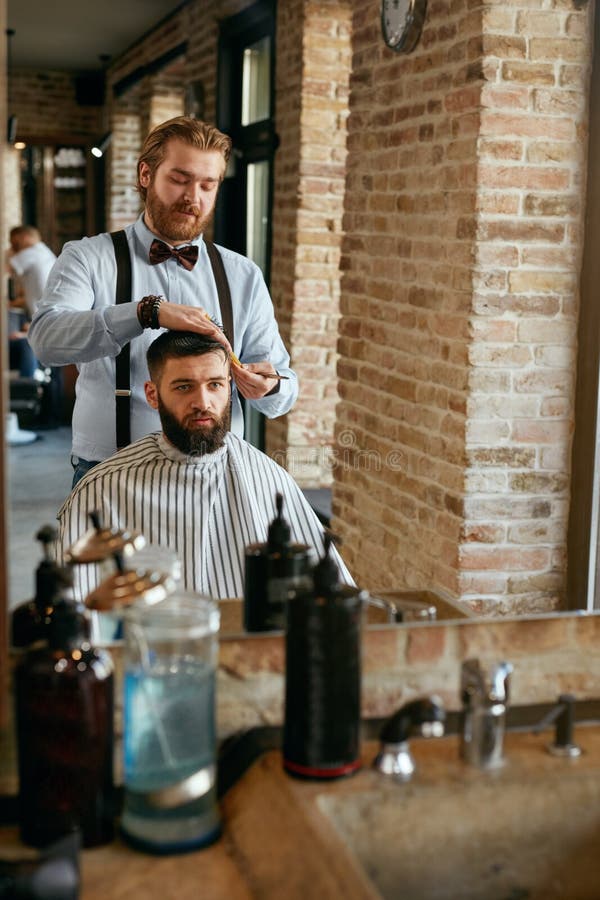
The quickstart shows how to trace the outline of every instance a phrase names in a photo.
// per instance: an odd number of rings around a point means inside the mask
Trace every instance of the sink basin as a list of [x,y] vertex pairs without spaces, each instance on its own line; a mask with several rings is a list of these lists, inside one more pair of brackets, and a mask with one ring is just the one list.
[[[438,591],[418,590],[408,590],[403,590],[374,592],[373,597],[393,604],[397,607],[399,616],[398,622],[410,622],[443,621],[475,617],[473,611],[466,605]],[[385,611],[370,607],[367,610],[367,623],[374,624],[388,622]]]
[[[376,600],[390,602],[398,607],[401,623],[437,621],[442,622],[450,620],[473,618],[475,614],[468,606],[438,591],[418,590],[377,591],[373,596]],[[221,637],[236,635],[244,632],[244,618],[243,601],[239,598],[220,599],[221,626],[220,631]],[[392,624],[389,611],[382,605],[366,605],[364,623],[370,625]],[[260,631],[256,634],[266,634]],[[277,632],[265,632],[273,634]]]
[[544,752],[549,736],[507,735],[507,765],[492,773],[468,768],[457,759],[457,739],[445,738],[440,741],[413,742],[416,757],[417,745],[428,746],[414,780],[407,784],[394,783],[374,772],[363,773],[362,788],[320,793],[315,799],[318,807],[385,900],[565,900],[596,900],[600,895],[600,743],[596,729],[579,729],[590,750],[577,760],[557,759]]

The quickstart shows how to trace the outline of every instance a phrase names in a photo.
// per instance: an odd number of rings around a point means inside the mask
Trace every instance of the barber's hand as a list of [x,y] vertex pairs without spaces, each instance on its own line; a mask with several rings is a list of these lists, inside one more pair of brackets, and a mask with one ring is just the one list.
[[240,366],[232,364],[231,369],[231,373],[236,383],[239,392],[246,399],[260,399],[269,393],[278,383],[278,379],[268,377],[270,374],[275,375],[277,374],[271,363],[266,361],[257,363],[244,364]]
[[231,353],[232,349],[222,330],[212,322],[206,311],[199,307],[193,307],[162,301],[159,310],[158,320],[161,327],[171,330],[198,332],[218,341]]

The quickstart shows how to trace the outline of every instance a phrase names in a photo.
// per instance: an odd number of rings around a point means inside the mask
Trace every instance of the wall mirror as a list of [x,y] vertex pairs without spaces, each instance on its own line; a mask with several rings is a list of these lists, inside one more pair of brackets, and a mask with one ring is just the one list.
[[[42,525],[52,521],[58,507],[66,495],[70,482],[69,447],[68,434],[60,434],[40,433],[38,439],[30,444],[15,444],[7,448],[6,478],[8,486],[6,495],[10,503],[9,532],[7,544],[11,584],[8,602],[12,605],[30,596],[33,588],[33,573],[39,557],[39,550],[35,541],[35,532]],[[207,116],[213,113],[210,84],[203,81],[206,89],[202,98],[206,105]],[[438,611],[437,621],[450,621],[448,609]],[[139,23],[139,37],[151,23]],[[592,397],[588,408],[596,411],[597,405]],[[13,224],[4,215],[5,230]],[[51,456],[55,456],[57,468],[50,464]],[[579,469],[586,471],[585,460]],[[45,158],[43,153],[40,158],[43,167]],[[588,328],[590,334],[596,334],[593,328]],[[193,83],[198,84],[195,73]],[[596,280],[590,279],[592,287]],[[36,164],[34,157],[31,165]]]

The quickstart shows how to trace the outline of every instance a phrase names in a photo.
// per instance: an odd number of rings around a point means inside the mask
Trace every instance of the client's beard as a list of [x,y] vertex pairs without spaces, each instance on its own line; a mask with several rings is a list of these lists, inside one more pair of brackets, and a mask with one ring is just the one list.
[[225,438],[230,429],[231,410],[229,405],[220,418],[214,420],[214,425],[210,427],[204,427],[188,428],[183,424],[179,422],[158,397],[158,409],[164,434],[171,443],[185,455],[200,456],[214,452],[223,446]]

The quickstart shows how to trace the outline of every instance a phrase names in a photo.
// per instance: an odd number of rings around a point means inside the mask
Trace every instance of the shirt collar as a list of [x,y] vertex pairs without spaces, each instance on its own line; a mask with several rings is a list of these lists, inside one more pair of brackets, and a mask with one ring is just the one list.
[[185,454],[169,442],[161,431],[158,435],[158,444],[160,449],[165,456],[172,461],[189,465],[200,467],[208,467],[214,464],[224,461],[227,455],[227,444],[212,453],[199,456]]
[[[134,224],[133,229],[136,237],[146,254],[148,256],[153,239],[160,239],[149,229],[144,220],[143,211]],[[202,233],[198,238],[178,246],[196,245],[201,248],[203,241]]]

